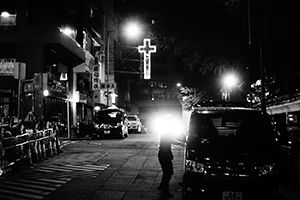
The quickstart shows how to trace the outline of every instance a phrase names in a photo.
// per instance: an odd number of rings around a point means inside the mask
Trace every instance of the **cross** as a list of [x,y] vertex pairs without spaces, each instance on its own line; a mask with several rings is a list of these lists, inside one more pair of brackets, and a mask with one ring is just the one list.
[[156,46],[151,44],[150,38],[145,38],[143,42],[143,46],[138,46],[138,52],[144,54],[144,79],[150,79],[151,69],[151,53],[155,53],[156,51]]

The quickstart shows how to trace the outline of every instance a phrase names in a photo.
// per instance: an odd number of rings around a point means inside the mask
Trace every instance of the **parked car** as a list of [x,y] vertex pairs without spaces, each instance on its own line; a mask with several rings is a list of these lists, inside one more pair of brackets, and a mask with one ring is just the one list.
[[91,138],[95,139],[96,138],[111,137],[115,137],[123,139],[123,138],[128,137],[128,128],[126,114],[123,110],[119,109],[105,109],[98,111],[95,115],[93,121],[94,128],[95,128],[91,136]]
[[138,116],[136,115],[127,115],[128,125],[129,132],[141,133],[142,131],[142,124]]
[[229,199],[243,200],[254,199],[274,199],[278,193],[278,179],[277,146],[274,130],[268,115],[254,109],[239,107],[231,107],[221,106],[217,107],[210,105],[197,107],[191,113],[185,149],[185,167],[183,179],[182,190],[183,200],[204,199],[224,200]]

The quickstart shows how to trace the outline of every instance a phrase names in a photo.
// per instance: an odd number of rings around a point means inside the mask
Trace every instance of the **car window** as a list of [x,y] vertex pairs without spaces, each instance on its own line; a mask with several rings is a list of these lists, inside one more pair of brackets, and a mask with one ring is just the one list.
[[272,135],[272,129],[270,121],[263,115],[256,113],[227,113],[222,113],[206,114],[202,114],[196,113],[191,116],[189,130],[189,134],[195,137],[202,138],[228,137],[233,137],[241,139],[252,140],[262,140],[269,139]]
[[131,121],[137,121],[137,119],[135,117],[129,116],[126,118]]
[[95,114],[94,121],[98,123],[103,123],[118,122],[122,120],[122,112],[117,110],[102,110],[104,111],[100,111]]

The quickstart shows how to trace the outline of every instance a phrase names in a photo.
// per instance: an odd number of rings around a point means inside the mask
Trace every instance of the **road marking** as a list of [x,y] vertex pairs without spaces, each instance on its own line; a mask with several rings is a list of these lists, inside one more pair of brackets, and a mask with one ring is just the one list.
[[13,199],[14,200],[40,200],[45,196],[49,194],[55,190],[59,187],[71,180],[71,178],[67,178],[69,179],[59,179],[55,180],[47,179],[36,179],[32,180],[28,179],[28,180],[24,179],[6,180],[1,180],[0,183],[0,199],[7,200]]
[[7,200],[41,200],[45,196],[49,194],[69,181],[74,178],[95,178],[102,172],[110,166],[109,164],[101,164],[99,165],[59,165],[37,166],[36,168],[24,169],[20,173],[16,174],[7,174],[7,177],[0,179],[0,199]]

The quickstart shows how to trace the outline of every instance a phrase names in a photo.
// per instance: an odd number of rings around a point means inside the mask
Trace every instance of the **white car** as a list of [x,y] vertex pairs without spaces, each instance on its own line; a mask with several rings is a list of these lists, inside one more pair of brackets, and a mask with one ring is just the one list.
[[130,132],[134,132],[141,133],[142,131],[142,124],[138,116],[136,115],[127,115],[128,125],[128,129]]

